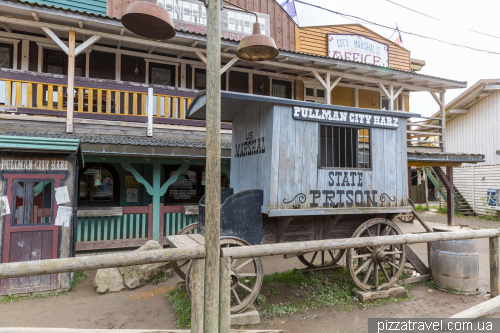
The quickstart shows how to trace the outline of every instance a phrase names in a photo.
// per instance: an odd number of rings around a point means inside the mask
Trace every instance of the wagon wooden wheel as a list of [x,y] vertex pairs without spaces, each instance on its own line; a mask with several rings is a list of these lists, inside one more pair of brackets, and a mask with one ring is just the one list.
[[[263,276],[263,268],[260,258],[256,257],[248,257],[250,258],[233,259],[231,263],[231,312],[236,313],[241,312],[251,305],[258,295],[262,286]],[[226,236],[220,239],[221,247],[248,246],[249,244],[241,238]],[[188,269],[189,273],[186,278],[186,287],[189,297],[191,297],[192,267],[191,262]]]
[[[348,270],[352,278],[358,287],[364,290],[378,290],[390,287],[396,283],[404,269],[405,261],[405,247],[401,245],[389,245],[387,246],[376,246],[353,249],[353,248],[347,250],[346,259]],[[367,221],[357,228],[352,237],[368,237],[394,235],[401,235],[402,233],[398,226],[389,220],[381,218],[375,218]]]
[[[175,272],[178,276],[184,280],[186,279],[186,274],[189,264],[192,260],[183,260],[185,261],[172,262],[172,267]],[[196,233],[198,229],[199,225],[199,223],[193,223],[181,229],[177,235],[182,235]]]
[[318,251],[298,256],[298,259],[305,265],[310,268],[319,268],[331,266],[335,265],[343,256],[346,250],[329,250],[327,251]]
[[[410,223],[411,223],[414,221],[415,217],[413,211],[409,213],[404,213],[399,215],[398,218],[401,222]],[[412,206],[413,210],[417,211],[416,210],[415,206],[412,200],[411,199],[407,199],[408,203]]]

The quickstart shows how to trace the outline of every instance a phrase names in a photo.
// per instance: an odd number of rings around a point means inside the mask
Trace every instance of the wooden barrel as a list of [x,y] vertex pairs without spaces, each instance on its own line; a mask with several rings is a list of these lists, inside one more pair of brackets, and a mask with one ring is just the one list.
[[432,242],[430,246],[430,266],[432,273],[432,277],[436,287],[443,289],[450,292],[459,293],[476,293],[479,271],[479,260],[475,240],[473,239],[456,240]]

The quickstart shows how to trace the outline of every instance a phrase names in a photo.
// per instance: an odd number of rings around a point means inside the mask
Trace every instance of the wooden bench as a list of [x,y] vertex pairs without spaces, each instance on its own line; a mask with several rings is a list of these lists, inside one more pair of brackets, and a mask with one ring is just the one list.
[[205,237],[199,234],[189,234],[187,235],[175,235],[166,237],[166,242],[170,247],[175,248],[182,248],[205,247]]

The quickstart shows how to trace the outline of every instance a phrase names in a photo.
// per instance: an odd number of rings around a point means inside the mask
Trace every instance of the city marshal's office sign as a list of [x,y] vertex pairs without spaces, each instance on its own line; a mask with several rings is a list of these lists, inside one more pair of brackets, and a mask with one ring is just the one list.
[[335,59],[341,59],[385,67],[389,67],[389,46],[362,35],[352,34],[327,34],[328,56]]
[[391,129],[397,129],[399,125],[399,118],[390,116],[369,114],[358,112],[340,111],[328,109],[312,108],[306,107],[294,106],[292,110],[293,118],[297,120],[312,121],[326,123],[331,123],[345,125],[350,125],[370,127],[377,127]]

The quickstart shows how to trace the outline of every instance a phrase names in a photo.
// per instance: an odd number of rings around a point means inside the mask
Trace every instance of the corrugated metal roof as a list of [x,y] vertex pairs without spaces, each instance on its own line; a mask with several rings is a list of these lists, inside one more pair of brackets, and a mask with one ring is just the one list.
[[75,153],[77,157],[77,162],[80,167],[84,167],[84,162],[79,139],[71,138],[61,138],[39,137],[35,135],[29,135],[32,133],[16,133],[19,135],[9,135],[9,133],[0,134],[0,150],[11,150],[34,151],[42,151],[45,153]]
[[40,137],[25,136],[0,135],[0,148],[18,149],[41,150],[46,150],[65,151],[76,152],[79,148],[80,140],[76,139],[68,139]]
[[[51,140],[55,142],[58,142],[66,140],[73,141],[78,141],[82,143],[99,144],[108,144],[129,145],[148,146],[171,147],[200,148],[206,149],[206,142],[202,140],[163,139],[143,137],[115,136],[90,135],[84,134],[54,133],[25,132],[11,131],[6,131],[0,134],[0,138],[7,137],[15,138],[20,136],[27,137],[31,137],[34,141],[39,140]],[[231,144],[227,142],[221,142],[221,149],[231,149]]]
[[[28,4],[32,6],[38,6],[40,7],[70,12],[108,19],[116,21],[120,21],[119,19],[105,15],[97,14],[85,11],[81,11],[67,8],[57,7],[53,5],[39,4],[41,3],[22,0],[3,0],[18,3]],[[397,72],[411,74],[419,77],[436,79],[443,80],[460,84],[467,84],[467,81],[461,81],[448,79],[435,76],[428,75],[416,73],[411,71],[407,71],[389,67],[382,67],[374,65],[366,64],[362,64],[377,70],[381,70],[386,69]],[[333,60],[341,62],[348,64],[359,64],[361,63],[350,60],[340,59],[334,59],[327,56],[307,53],[284,49],[278,49],[281,51],[299,55],[304,55],[324,59]],[[178,31],[189,34],[202,36],[206,36],[205,34],[186,31],[179,29],[175,29]],[[239,41],[233,39],[225,38],[221,38],[221,40],[231,41],[232,42],[239,43]]]
[[46,5],[50,6],[54,6],[57,8],[65,8],[75,10],[79,10],[84,11],[88,10],[92,13],[103,15],[106,15],[107,5],[107,0],[83,0],[85,1],[79,0],[38,0],[37,3]]

